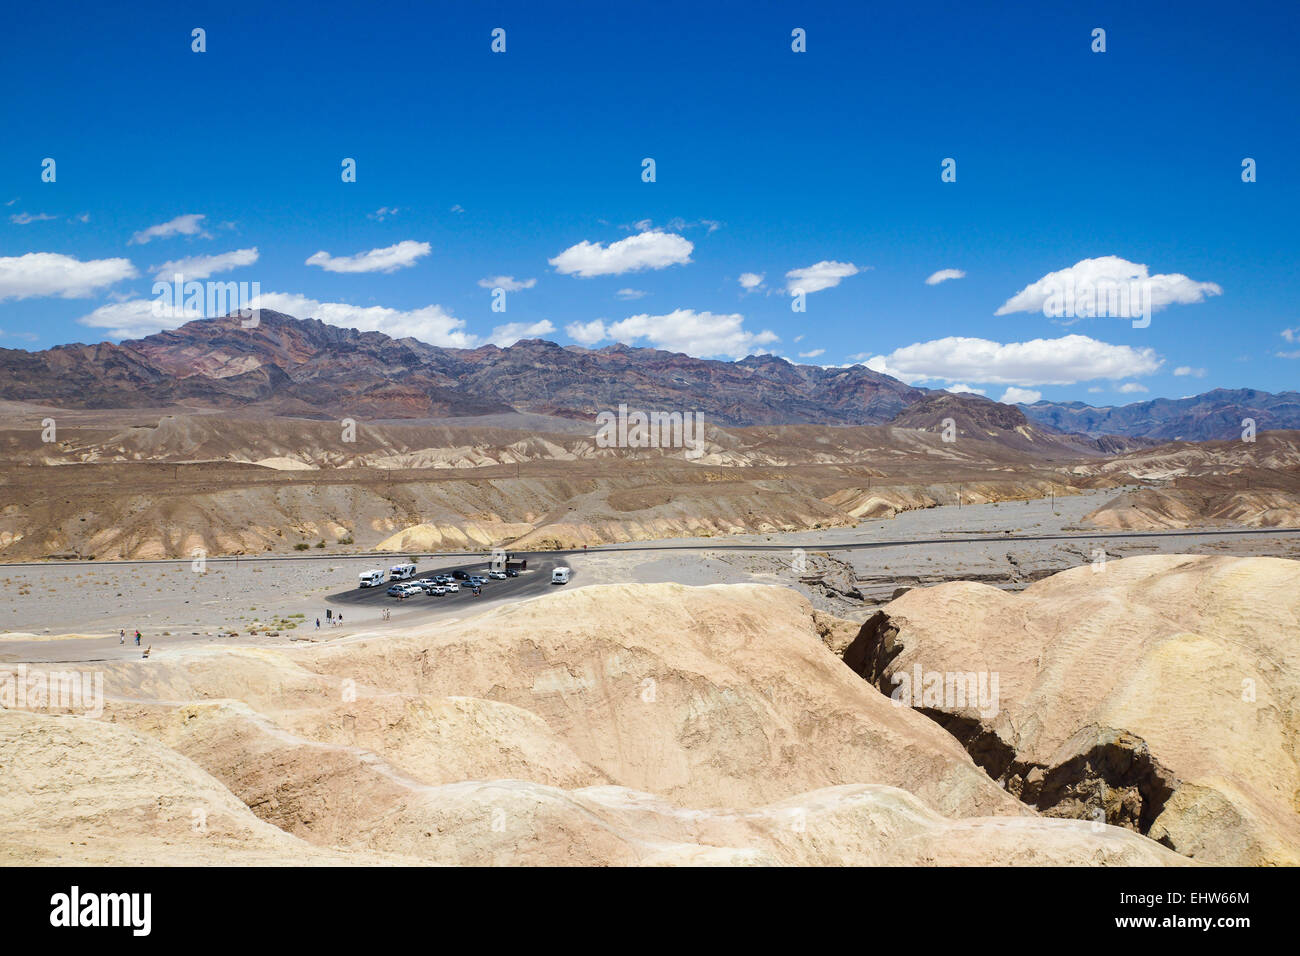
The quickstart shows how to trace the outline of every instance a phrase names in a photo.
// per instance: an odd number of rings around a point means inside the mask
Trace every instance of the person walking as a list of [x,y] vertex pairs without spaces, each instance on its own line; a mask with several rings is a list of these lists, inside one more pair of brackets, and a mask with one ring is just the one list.
[[119,634],[120,639],[119,642],[121,645],[125,645],[125,629],[120,629]]
[[141,642],[141,635],[140,631],[136,628],[134,636],[135,646],[140,646]]

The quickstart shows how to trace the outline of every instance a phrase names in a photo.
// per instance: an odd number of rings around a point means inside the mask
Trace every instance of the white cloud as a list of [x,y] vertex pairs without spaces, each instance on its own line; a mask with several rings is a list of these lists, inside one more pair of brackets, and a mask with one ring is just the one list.
[[804,352],[798,352],[798,358],[815,358],[825,353],[825,349],[819,348]]
[[738,278],[739,283],[746,292],[754,291],[762,288],[765,274],[747,272],[741,274]]
[[1042,393],[1036,390],[1013,387],[1008,387],[998,401],[1005,404],[1032,404],[1042,399]]
[[605,323],[601,320],[597,319],[586,323],[571,323],[565,326],[565,333],[575,341],[583,345],[590,346],[600,341],[606,337]]
[[843,279],[855,275],[864,270],[851,263],[824,260],[807,267],[792,270],[786,273],[787,285],[785,290],[793,295],[796,289],[808,294],[837,286]]
[[396,216],[400,210],[398,207],[388,207],[384,206],[379,208],[375,212],[367,214],[367,218],[381,222],[390,217]]
[[1280,335],[1288,342],[1295,342],[1300,341],[1300,327],[1283,329]]
[[945,390],[951,393],[960,394],[969,394],[984,395],[986,390],[977,388],[964,383],[955,383],[944,386]]
[[[763,346],[780,340],[776,334],[767,330],[756,333],[743,329],[744,316],[737,314],[717,314],[686,309],[679,309],[665,315],[636,315],[605,326],[601,338],[607,338],[629,344],[641,339],[656,347],[700,357],[723,357],[739,358],[761,351]],[[595,322],[577,328],[588,335],[594,334]],[[571,336],[574,327],[569,326]]]
[[1188,366],[1180,366],[1175,369],[1173,373],[1176,376],[1191,376],[1200,378],[1206,375],[1206,368],[1195,368]]
[[679,235],[657,231],[648,231],[611,243],[608,247],[585,240],[567,249],[548,261],[560,274],[575,275],[585,278],[606,275],[616,275],[648,269],[662,269],[672,265],[689,263],[693,245],[690,241]]
[[134,234],[130,240],[130,244],[143,244],[157,238],[165,238],[177,235],[193,236],[197,235],[202,238],[212,238],[203,230],[202,223],[206,216],[202,214],[186,214],[177,217],[167,222],[149,227]]
[[327,271],[339,273],[366,273],[377,272],[390,273],[399,269],[412,266],[420,258],[429,254],[431,250],[430,243],[405,240],[392,246],[374,249],[354,256],[335,257],[324,251],[318,251],[306,260],[304,264],[319,266]]
[[[1067,268],[1050,273],[1026,287],[1002,305],[995,314],[1000,316],[1018,312],[1040,312],[1053,297],[1060,297],[1065,290],[1090,288],[1098,291],[1097,313],[1106,314],[1105,289],[1126,288],[1134,282],[1150,297],[1150,308],[1153,313],[1171,304],[1189,304],[1203,301],[1206,295],[1220,295],[1223,289],[1215,283],[1195,281],[1183,274],[1166,274],[1150,275],[1147,265],[1134,263],[1116,256],[1105,256],[1081,261]],[[1129,311],[1137,313],[1136,302]]]
[[175,309],[170,305],[159,305],[159,311],[155,310],[156,299],[133,299],[102,306],[77,320],[82,325],[105,330],[107,337],[117,339],[135,339],[167,329],[173,329],[191,320],[204,318],[202,308]]
[[478,284],[481,288],[490,289],[501,288],[508,292],[514,292],[533,288],[536,284],[536,278],[517,280],[512,276],[498,276],[478,280]]
[[532,323],[511,323],[494,328],[489,338],[491,343],[503,348],[510,346],[522,339],[535,338],[555,332],[555,326],[548,320],[542,320]]
[[[670,232],[679,233],[689,229],[702,228],[706,230],[706,234],[710,234],[721,228],[722,223],[714,220],[704,219],[696,221],[690,221],[679,216],[668,219],[663,228]],[[619,228],[629,231],[644,232],[654,229],[653,219],[645,218],[631,224],[621,224]]]
[[966,274],[963,270],[955,269],[944,269],[935,272],[924,281],[928,285],[936,285],[948,280],[965,278]]
[[674,219],[669,222],[670,228],[674,229],[693,228],[700,227],[705,228],[707,234],[711,234],[722,227],[722,223],[713,220],[703,219],[695,223],[691,223],[683,222],[679,219]]
[[457,203],[452,206],[449,211],[459,214],[465,212],[464,207]]
[[1274,354],[1278,357],[1288,359],[1295,359],[1300,358],[1300,350],[1294,351],[1280,351]]
[[1145,393],[1149,390],[1144,386],[1138,383],[1132,382],[1122,384],[1118,388],[1118,392],[1125,394]]
[[11,215],[10,219],[13,224],[24,225],[39,221],[50,221],[59,218],[53,215],[41,213],[34,215],[24,212],[17,214]]
[[905,346],[886,355],[875,356],[866,362],[868,367],[911,383],[933,380],[962,380],[1005,385],[1066,385],[1099,378],[1115,379],[1153,373],[1163,362],[1152,349],[1112,345],[1081,335],[1069,335],[1055,339],[1037,339],[1024,342],[1000,343],[980,338],[950,337]]
[[254,300],[250,307],[269,309],[302,318],[313,317],[327,324],[364,331],[379,331],[394,337],[412,337],[436,346],[462,348],[471,348],[481,344],[477,337],[465,331],[465,323],[436,304],[413,310],[401,310],[378,306],[361,307],[342,303],[323,303],[297,294],[267,293]]
[[170,281],[179,272],[186,281],[207,279],[211,275],[254,264],[260,258],[257,247],[253,247],[210,256],[200,255],[166,262],[155,268],[155,279]]
[[646,291],[630,288],[625,288],[619,290],[615,293],[617,297],[623,300],[633,300],[641,298],[648,294]]
[[129,259],[117,258],[83,261],[58,253],[29,253],[18,257],[0,257],[0,300],[47,296],[70,298],[86,297],[105,287],[139,275]]

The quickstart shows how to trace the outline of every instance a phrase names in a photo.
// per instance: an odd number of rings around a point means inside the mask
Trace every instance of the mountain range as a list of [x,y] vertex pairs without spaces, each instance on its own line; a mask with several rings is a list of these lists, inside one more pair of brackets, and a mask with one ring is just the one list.
[[1094,436],[1109,435],[1139,436],[1162,441],[1194,441],[1228,439],[1241,436],[1245,419],[1254,420],[1257,430],[1300,429],[1300,392],[1288,391],[1276,394],[1252,389],[1215,389],[1202,394],[1176,399],[1157,399],[1127,405],[1097,408],[1080,402],[1056,403],[1041,401],[1023,407],[1027,415],[1034,420],[1061,430]]
[[962,426],[1026,432],[1032,420],[1041,432],[1085,434],[1105,451],[1111,435],[1150,440],[1218,440],[1239,435],[1243,418],[1254,418],[1259,429],[1300,428],[1300,393],[1218,389],[1195,397],[1102,408],[1075,402],[1006,406],[983,398],[913,387],[861,365],[837,368],[793,364],[774,355],[754,355],[735,362],[703,359],[655,349],[614,345],[595,350],[527,338],[505,348],[452,349],[263,310],[254,328],[236,316],[192,321],[176,329],[117,344],[64,345],[37,352],[0,348],[0,398],[70,408],[212,407],[304,418],[437,419],[530,414],[590,421],[597,412],[619,407],[700,413],[711,425],[734,426],[795,424],[933,427],[950,415]]

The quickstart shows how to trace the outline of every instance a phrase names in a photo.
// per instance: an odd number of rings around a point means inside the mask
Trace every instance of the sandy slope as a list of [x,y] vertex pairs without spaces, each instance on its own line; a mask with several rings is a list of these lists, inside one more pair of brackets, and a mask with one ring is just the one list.
[[970,743],[971,751],[1013,792],[1050,813],[1087,817],[1102,811],[1106,820],[1132,826],[1197,859],[1237,865],[1300,864],[1300,768],[1296,760],[1300,723],[1300,562],[1281,559],[1158,555],[1107,562],[1100,571],[1088,566],[1056,574],[1015,595],[981,584],[956,582],[908,592],[888,605],[846,657],[882,688],[900,689],[894,678],[916,672],[998,674],[1001,706],[995,716],[983,717],[951,695],[932,703],[939,719]]
[[[283,651],[220,647],[103,665],[107,699],[102,719],[0,711],[0,762],[20,784],[0,796],[0,854],[6,859],[172,861],[190,852],[206,859],[319,859],[319,854],[450,863],[787,863],[1179,863],[1181,859],[1144,838],[1117,828],[1041,818],[1007,794],[975,766],[957,741],[919,713],[895,706],[839,662],[822,638],[843,631],[790,590],[757,586],[624,585],[575,589],[398,638],[359,638]],[[68,849],[39,851],[30,835],[33,803],[38,831]],[[207,814],[205,832],[188,825],[196,806]]]
[[1178,442],[1118,457],[1112,461],[1079,466],[1078,471],[1114,476],[1124,472],[1137,478],[1161,481],[1163,485],[1121,495],[1086,516],[1085,523],[1107,529],[1155,530],[1204,526],[1300,527],[1300,431],[1273,431],[1260,433],[1254,441],[1189,443]]
[[[980,432],[945,443],[939,433],[918,428],[797,426],[709,429],[699,458],[687,459],[682,448],[606,448],[588,434],[530,432],[519,429],[359,423],[346,437],[339,422],[215,414],[193,415],[103,411],[98,417],[45,410],[0,411],[0,486],[7,491],[0,512],[0,558],[13,561],[73,554],[101,559],[189,558],[197,548],[211,555],[292,551],[297,545],[398,551],[494,547],[567,548],[613,542],[834,528],[939,502],[1016,500],[1117,483],[1090,466],[1077,475],[1063,466],[1083,454],[1055,444],[1023,447]],[[59,423],[58,440],[44,443],[39,423],[47,412]]]

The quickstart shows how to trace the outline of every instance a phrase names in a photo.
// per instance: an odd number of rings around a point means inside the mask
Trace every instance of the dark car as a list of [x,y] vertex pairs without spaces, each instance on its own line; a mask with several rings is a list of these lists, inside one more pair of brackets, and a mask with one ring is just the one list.
[[505,572],[508,577],[519,577],[519,570],[512,568],[507,568]]
[[467,580],[469,576],[468,573],[462,570],[457,570],[453,572],[453,577],[458,580]]

